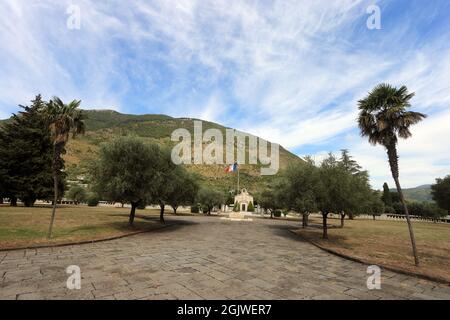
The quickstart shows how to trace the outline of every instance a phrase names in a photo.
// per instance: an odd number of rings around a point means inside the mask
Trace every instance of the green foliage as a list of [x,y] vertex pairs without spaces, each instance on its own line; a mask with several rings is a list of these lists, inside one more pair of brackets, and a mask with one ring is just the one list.
[[203,208],[203,212],[206,213],[210,214],[212,210],[215,206],[218,206],[224,203],[224,200],[223,193],[217,190],[209,188],[201,188],[199,192],[198,191],[197,201],[201,204]]
[[413,202],[408,204],[409,213],[414,216],[419,216],[429,218],[438,218],[443,217],[447,215],[447,211],[440,208],[437,204],[433,203],[421,202]]
[[387,183],[385,182],[383,185],[383,191],[382,200],[386,206],[392,206],[393,201],[391,196],[391,192],[390,191]]
[[319,180],[317,184],[317,205],[320,211],[324,213],[336,213],[345,212],[354,215],[362,211],[367,205],[367,200],[372,191],[368,181],[368,173],[364,171],[351,172],[341,162],[336,160],[331,153],[328,158],[324,160],[319,168]]
[[287,183],[283,175],[280,179],[274,180],[271,185],[262,192],[257,195],[258,203],[263,209],[269,211],[272,215],[276,209],[282,208],[286,205],[287,199],[286,201],[286,196],[287,196],[285,192]]
[[312,161],[307,161],[307,163],[292,164],[287,169],[284,175],[287,183],[282,191],[286,196],[286,200],[284,206],[295,211],[300,213],[313,212],[317,209],[317,200],[319,180],[319,171]]
[[365,212],[367,214],[373,215],[375,216],[379,216],[385,212],[385,205],[384,203],[379,196],[378,192],[372,192],[367,199],[366,203]]
[[170,204],[174,211],[175,212],[180,205],[183,206],[194,204],[199,188],[197,181],[198,178],[192,174],[187,172],[185,168],[180,166],[178,166],[173,168],[173,170],[168,178],[167,183],[168,189],[164,200],[169,204]]
[[278,209],[274,211],[273,215],[276,217],[281,217],[282,211],[283,210]]
[[392,208],[393,208],[395,212],[394,212],[395,214],[404,215],[405,213],[402,203],[398,202],[394,202],[392,206]]
[[192,205],[190,208],[190,212],[193,213],[199,213],[200,209],[198,204],[194,204],[196,205]]
[[87,200],[87,205],[91,207],[96,207],[99,203],[100,200],[98,195],[94,193],[92,193],[88,195]]
[[226,200],[225,204],[229,206],[233,204],[234,204],[234,193],[230,192],[227,192],[226,199]]
[[385,208],[384,212],[387,213],[395,213],[395,209],[391,206],[385,206]]
[[394,148],[398,141],[398,137],[405,139],[411,137],[410,126],[416,124],[427,116],[419,112],[407,111],[410,106],[410,100],[414,97],[414,93],[409,93],[407,88],[404,86],[396,88],[388,84],[380,84],[373,89],[367,97],[358,102],[360,111],[358,121],[362,136],[367,136],[371,144],[380,144],[384,146],[388,149]]
[[233,211],[235,212],[239,212],[240,210],[240,203],[236,201],[234,204]]
[[[20,198],[26,206],[32,206],[37,199],[47,200],[51,198],[53,191],[52,164],[52,155],[53,149],[50,130],[47,124],[44,114],[46,104],[39,94],[32,102],[32,106],[20,106],[24,110],[14,116],[0,128],[0,191],[4,197]],[[65,183],[64,180],[65,175],[61,170],[63,167],[63,162],[57,172],[59,179],[59,190],[62,195]]]
[[441,179],[440,178],[436,179],[436,184],[432,185],[431,188],[431,192],[433,199],[437,204],[438,206],[444,210],[446,210],[450,215],[450,175],[447,175],[445,178]]
[[141,210],[145,210],[147,205],[146,201],[140,201],[137,206],[137,209]]
[[87,194],[86,190],[82,187],[77,185],[73,186],[68,190],[66,197],[67,199],[72,200],[76,203],[83,202],[87,199]]
[[254,202],[250,202],[247,209],[248,212],[254,212],[255,210],[253,203]]
[[141,201],[151,201],[157,189],[164,181],[160,170],[162,157],[160,148],[155,145],[146,145],[137,138],[131,137],[120,137],[102,146],[99,152],[99,157],[92,165],[90,169],[91,181],[93,190],[105,199],[125,203],[130,203],[136,207]]

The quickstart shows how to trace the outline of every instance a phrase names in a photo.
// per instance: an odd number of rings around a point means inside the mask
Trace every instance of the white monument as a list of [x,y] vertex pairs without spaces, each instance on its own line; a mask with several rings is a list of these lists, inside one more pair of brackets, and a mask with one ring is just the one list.
[[250,195],[245,188],[243,188],[240,193],[241,194],[236,195],[234,199],[235,204],[239,205],[239,211],[244,212],[248,211],[248,209],[251,202],[253,207],[254,207],[253,196]]

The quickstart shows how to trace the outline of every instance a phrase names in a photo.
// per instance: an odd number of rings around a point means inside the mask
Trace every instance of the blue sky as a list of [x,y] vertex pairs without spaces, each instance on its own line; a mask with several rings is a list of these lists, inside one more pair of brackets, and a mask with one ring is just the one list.
[[[0,0],[0,118],[5,118],[40,92],[46,98],[57,95],[66,100],[81,99],[83,108],[106,108],[134,114],[156,113],[202,118],[240,129],[279,143],[298,155],[311,154],[320,160],[326,152],[348,148],[355,157],[370,173],[373,187],[380,188],[384,180],[393,185],[384,150],[379,146],[373,147],[358,135],[356,124],[357,108],[355,103],[379,82],[388,82],[398,86],[404,84],[416,94],[412,108],[430,115],[425,121],[413,128],[413,138],[399,144],[401,179],[404,186],[411,187],[426,183],[450,173],[450,37],[450,1],[352,1],[348,0],[284,1],[161,1],[55,1]],[[365,24],[369,16],[365,10],[374,3],[381,8],[381,30],[369,30]],[[81,28],[77,31],[67,28],[67,9],[71,4],[80,7]]]

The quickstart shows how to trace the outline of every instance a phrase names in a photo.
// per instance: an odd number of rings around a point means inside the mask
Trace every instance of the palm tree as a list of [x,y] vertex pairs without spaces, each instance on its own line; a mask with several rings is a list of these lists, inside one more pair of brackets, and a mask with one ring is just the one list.
[[360,112],[358,121],[362,136],[367,136],[370,143],[374,145],[378,144],[383,145],[386,149],[393,178],[395,182],[398,193],[404,209],[409,230],[416,267],[419,263],[413,229],[411,223],[408,210],[399,181],[399,176],[398,157],[396,145],[399,137],[405,139],[411,137],[410,126],[416,124],[427,116],[419,112],[407,111],[410,106],[410,100],[414,97],[415,93],[409,93],[407,88],[403,86],[399,88],[394,87],[388,84],[378,84],[368,96],[358,102]]
[[85,129],[84,122],[85,116],[79,108],[81,101],[77,100],[74,100],[68,104],[64,104],[58,97],[54,97],[51,101],[48,102],[44,112],[51,131],[53,144],[53,155],[52,166],[54,185],[54,199],[51,220],[48,233],[48,238],[51,238],[55,216],[58,197],[58,188],[59,184],[58,177],[60,170],[64,164],[60,154],[62,154],[71,133],[73,138],[78,134],[83,134]]

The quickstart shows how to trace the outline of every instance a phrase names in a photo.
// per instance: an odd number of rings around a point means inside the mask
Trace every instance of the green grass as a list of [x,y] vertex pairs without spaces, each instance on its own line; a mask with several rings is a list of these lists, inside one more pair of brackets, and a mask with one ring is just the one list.
[[[411,251],[411,245],[407,225],[405,221],[396,221],[364,220],[345,220],[345,228],[332,228],[328,229],[329,240],[322,240],[322,228],[309,228],[295,230],[298,234],[326,248],[375,264],[392,267],[412,272],[430,275],[450,281],[450,224],[420,223],[413,223],[414,231],[421,264],[419,268],[415,267]],[[310,222],[314,225],[320,226],[321,220],[315,216]],[[329,219],[330,224],[338,226],[340,221],[336,219]]]
[[2,205],[0,208],[0,248],[9,248],[47,244],[58,244],[62,243],[94,240],[103,238],[123,235],[138,231],[142,231],[151,230],[160,226],[158,219],[159,210],[140,210],[136,213],[151,219],[140,219],[138,216],[133,227],[129,227],[128,222],[129,209],[125,208],[96,207],[76,206],[62,206],[58,208],[54,228],[53,237],[50,241],[46,238],[51,215],[51,207],[35,207],[31,208],[19,207],[11,207]]

